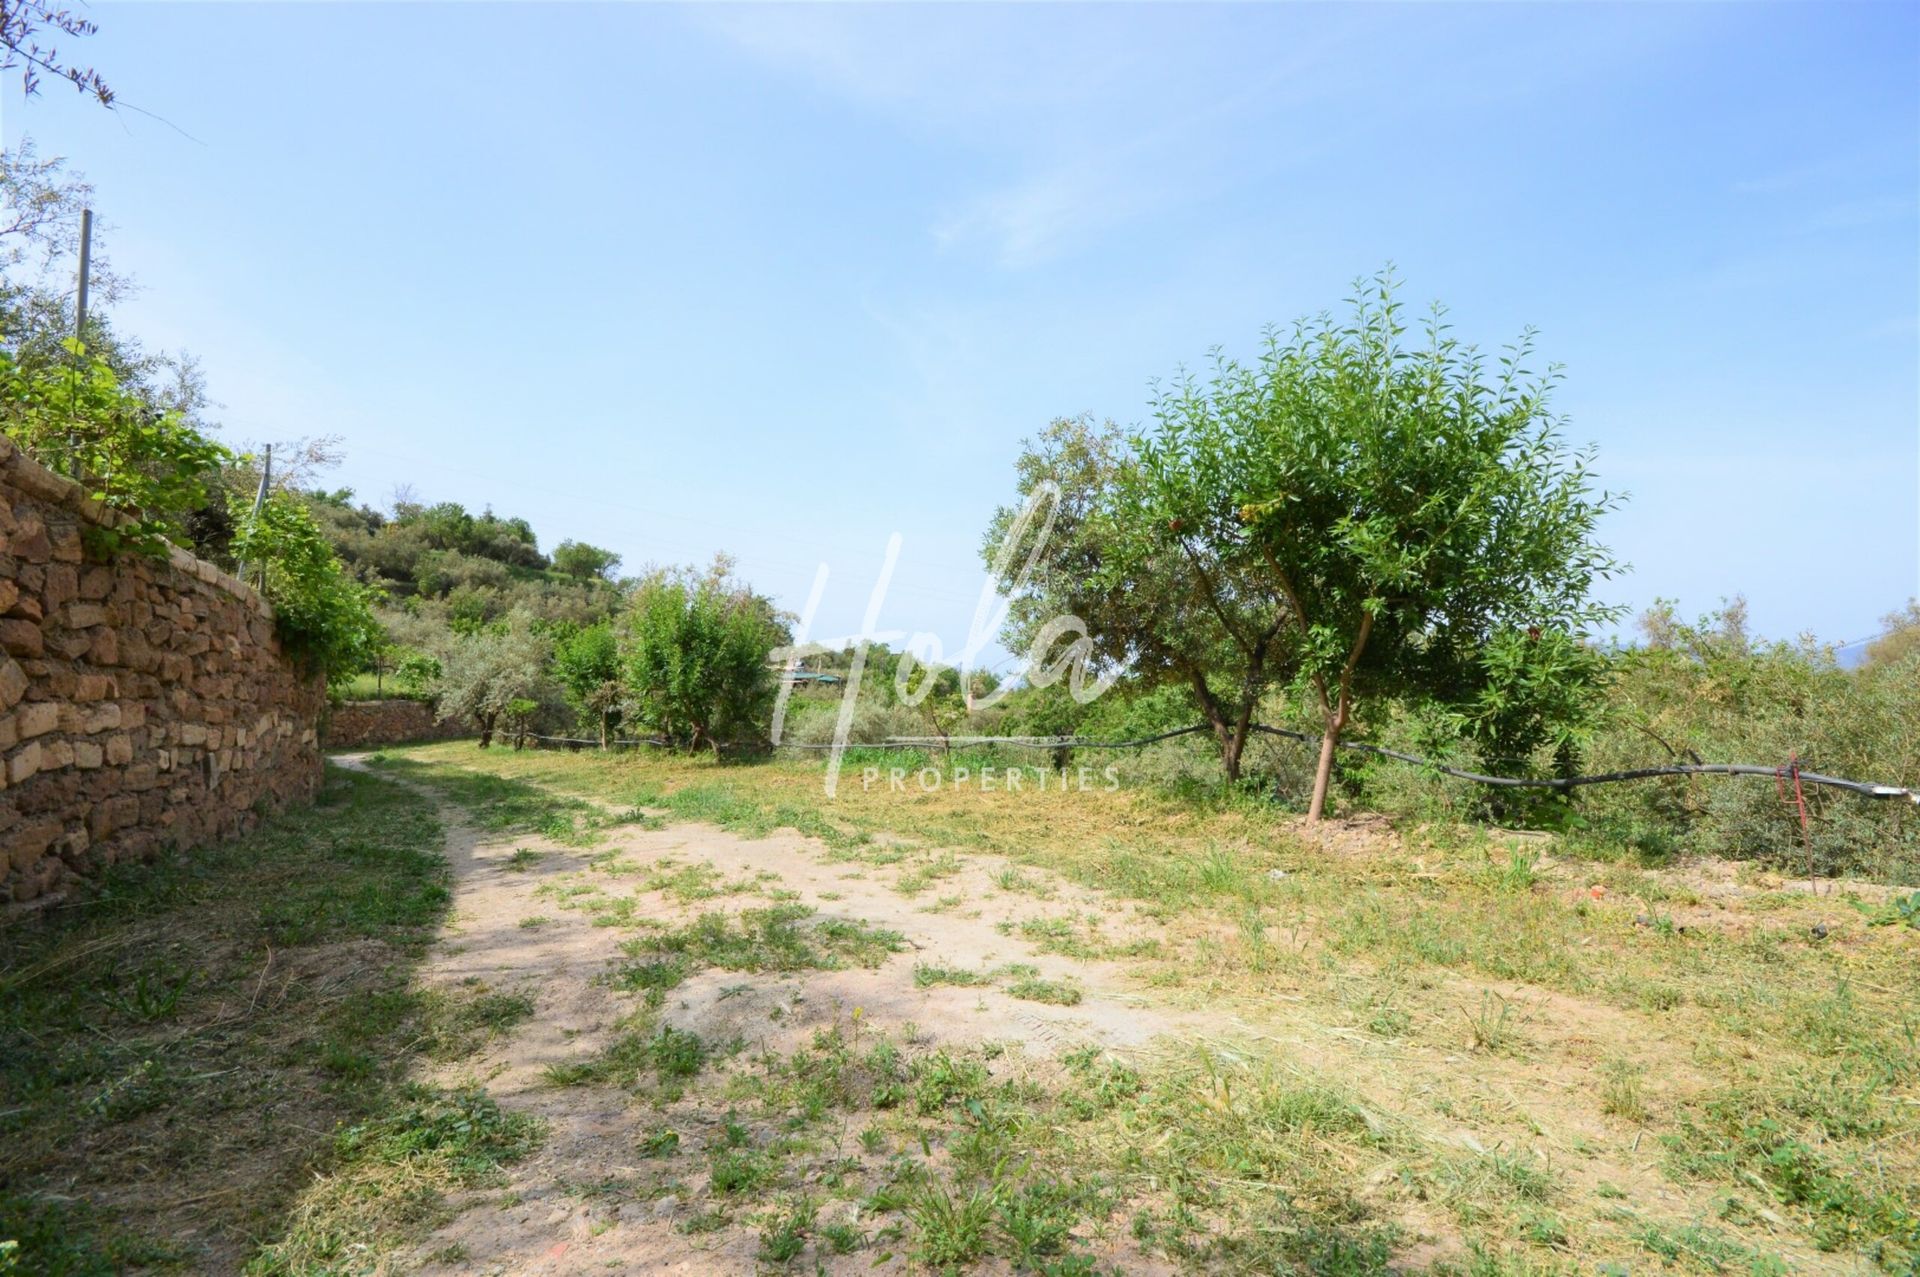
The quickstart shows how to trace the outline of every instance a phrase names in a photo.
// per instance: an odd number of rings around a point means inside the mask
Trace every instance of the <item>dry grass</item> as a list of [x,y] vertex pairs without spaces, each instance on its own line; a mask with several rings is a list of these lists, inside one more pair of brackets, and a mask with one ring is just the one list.
[[256,835],[187,858],[117,871],[92,898],[0,932],[0,1237],[0,1270],[94,1275],[136,1268],[201,1272],[326,1270],[345,1251],[372,1256],[439,1211],[443,1197],[534,1137],[479,1096],[449,1096],[408,1087],[405,1078],[421,1055],[454,1059],[527,1016],[532,1006],[515,992],[477,988],[432,994],[411,989],[408,975],[449,903],[441,829],[429,801],[367,777],[330,772],[318,805],[268,822]]
[[[987,855],[995,893],[1011,903],[1064,880],[1103,891],[1112,907],[1026,937],[1055,954],[1126,963],[1144,996],[1219,1013],[1223,1036],[1200,1055],[1146,1064],[1103,1153],[1095,1122],[1072,1155],[1123,1178],[1142,1244],[1186,1265],[1257,1268],[1280,1259],[1325,1270],[1374,1271],[1385,1262],[1522,1272],[1664,1265],[1704,1272],[1871,1265],[1907,1272],[1920,1252],[1920,1101],[1912,978],[1920,934],[1891,912],[1886,893],[1843,885],[1816,898],[1775,879],[1576,860],[1549,839],[1503,841],[1470,830],[1353,828],[1309,835],[1283,812],[1133,791],[863,787],[857,766],[828,801],[817,762],[722,767],[701,759],[516,753],[450,743],[395,753],[396,765],[427,778],[473,768],[546,790],[755,835],[790,826],[913,891],[952,873],[956,863]],[[1259,1211],[1279,1193],[1300,1215],[1285,1253],[1259,1249]],[[912,1200],[964,1235],[971,1190],[958,1181]],[[1045,1105],[1076,1103],[1070,1086],[1045,1088]],[[1301,1251],[1317,1235],[1331,1251]]]

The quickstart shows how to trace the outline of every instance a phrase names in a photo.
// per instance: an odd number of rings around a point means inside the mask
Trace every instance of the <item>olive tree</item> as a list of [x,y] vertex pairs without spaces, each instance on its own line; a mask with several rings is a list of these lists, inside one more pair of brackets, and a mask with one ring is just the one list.
[[441,668],[432,688],[440,719],[470,718],[480,730],[480,748],[489,747],[503,715],[528,716],[520,702],[530,702],[537,707],[552,696],[545,672],[550,656],[550,642],[534,630],[529,616],[516,611],[503,625],[486,627],[468,634],[448,634],[435,653]]
[[1196,487],[1182,497],[1149,469],[1139,447],[1111,423],[1098,426],[1085,419],[1058,419],[1027,444],[1017,461],[1017,491],[1024,504],[998,510],[986,538],[984,558],[994,564],[1027,499],[1050,483],[1058,492],[1050,523],[1036,519],[1009,561],[1015,566],[1001,584],[1010,594],[1005,642],[1023,649],[1055,618],[1070,614],[1084,622],[1093,654],[1107,671],[1124,670],[1142,686],[1175,685],[1185,690],[1216,740],[1227,777],[1237,780],[1258,707],[1290,674],[1288,645],[1282,641],[1286,609],[1258,562],[1242,551],[1231,505]]
[[1559,372],[1530,373],[1531,333],[1493,364],[1454,337],[1436,307],[1420,346],[1410,348],[1390,274],[1361,285],[1351,318],[1322,317],[1269,336],[1253,365],[1220,358],[1208,383],[1185,379],[1161,400],[1157,429],[1140,443],[1150,482],[1149,510],[1166,519],[1209,513],[1208,537],[1223,560],[1259,573],[1285,603],[1284,635],[1297,691],[1309,699],[1323,730],[1308,818],[1322,814],[1336,750],[1360,703],[1395,693],[1446,702],[1498,753],[1567,732],[1601,666],[1583,636],[1617,613],[1590,598],[1592,584],[1616,571],[1615,561],[1594,539],[1597,522],[1617,498],[1593,489],[1589,451],[1571,450],[1548,403]]

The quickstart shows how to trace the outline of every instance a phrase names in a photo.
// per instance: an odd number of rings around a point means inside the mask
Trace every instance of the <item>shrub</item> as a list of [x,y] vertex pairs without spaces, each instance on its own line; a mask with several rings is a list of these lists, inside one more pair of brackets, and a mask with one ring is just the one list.
[[686,570],[654,573],[641,583],[626,619],[626,680],[633,718],[680,747],[697,749],[764,734],[776,691],[776,678],[766,662],[771,649],[788,641],[789,633],[770,601],[731,576],[731,564],[723,558],[701,575]]
[[221,466],[234,459],[227,449],[199,432],[177,413],[157,411],[122,384],[105,360],[84,356],[78,343],[67,343],[75,363],[69,368],[23,369],[8,352],[0,349],[0,425],[46,466],[76,472],[92,498],[134,519],[131,528],[98,531],[97,551],[112,552],[123,548],[164,558],[169,534],[183,542],[186,514],[205,506]]
[[377,593],[349,577],[302,501],[284,492],[269,493],[256,514],[239,494],[230,495],[230,508],[236,527],[231,549],[240,562],[261,567],[265,596],[274,606],[279,634],[287,647],[310,666],[332,677],[350,674],[365,667],[383,638],[371,609]]
[[[1646,619],[1650,643],[1622,654],[1617,664],[1607,725],[1595,740],[1586,766],[1600,770],[1695,760],[1787,766],[1852,779],[1911,785],[1920,777],[1920,654],[1849,671],[1838,666],[1831,651],[1809,642],[1762,642],[1746,636],[1739,601],[1694,624],[1679,623],[1664,604]],[[1809,820],[1805,838],[1791,781],[1760,778],[1686,778],[1604,786],[1580,792],[1577,835],[1591,842],[1767,861],[1784,868],[1821,874],[1865,873],[1898,881],[1920,881],[1920,825],[1905,803],[1875,801],[1839,790],[1802,785]]]

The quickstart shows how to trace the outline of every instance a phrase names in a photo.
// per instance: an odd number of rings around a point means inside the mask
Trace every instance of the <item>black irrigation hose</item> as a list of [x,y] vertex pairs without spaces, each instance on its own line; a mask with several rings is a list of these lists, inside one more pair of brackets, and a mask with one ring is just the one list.
[[[1781,778],[1789,774],[1786,768],[1739,764],[1677,764],[1563,778],[1534,779],[1490,776],[1454,768],[1399,751],[1364,743],[1341,741],[1340,746],[1435,769],[1443,774],[1478,783],[1506,787],[1544,788],[1563,791],[1585,786],[1667,776],[1702,775],[1745,775]],[[1901,787],[1849,780],[1802,771],[1796,773],[1801,782],[1838,788],[1873,798],[1906,797],[1920,804],[1920,794]],[[1255,724],[1253,730],[1317,744],[1322,738],[1305,733]]]
[[[1083,748],[1137,748],[1169,739],[1210,730],[1205,723],[1137,739],[1111,741],[1090,740],[1077,737],[989,736],[917,737],[888,737],[887,744],[901,746],[1005,744],[1038,749]],[[1263,729],[1279,733],[1282,729]]]
[[[1538,779],[1492,776],[1455,768],[1403,752],[1362,742],[1339,741],[1341,747],[1431,768],[1445,775],[1477,783],[1505,787],[1548,789],[1563,792],[1585,786],[1667,776],[1702,775],[1728,775],[1786,777],[1789,773],[1786,768],[1739,764],[1678,764],[1572,777]],[[1136,748],[1168,739],[1208,731],[1208,724],[1197,725],[1134,740],[1096,741],[1070,737],[955,737],[946,743],[935,737],[891,737],[889,743],[905,745],[951,744],[955,745],[1000,744],[1043,749],[1106,748]],[[1804,783],[1833,787],[1874,799],[1906,798],[1920,805],[1920,793],[1902,787],[1850,780],[1802,771],[1797,776]],[[1319,735],[1260,724],[1249,724],[1251,731],[1317,745],[1323,740]]]
[[[496,732],[496,736],[502,739],[579,748],[599,748],[601,743],[597,738],[582,738],[524,733]],[[752,751],[770,748],[800,750],[830,751],[840,747],[830,744],[783,743],[769,747],[765,742],[721,742],[722,751]],[[656,737],[643,738],[610,738],[607,743],[608,748],[626,748],[643,746],[661,748],[675,748],[676,742]],[[880,750],[898,748],[893,742],[878,744],[849,743],[844,750]]]
[[[1397,750],[1361,742],[1340,741],[1342,748],[1381,756],[1432,769],[1445,775],[1476,783],[1502,787],[1546,789],[1561,792],[1587,786],[1669,776],[1712,775],[1787,777],[1786,768],[1743,764],[1675,764],[1580,776],[1536,779],[1495,776],[1458,769]],[[1205,723],[1135,739],[1106,741],[1069,737],[892,737],[881,745],[847,745],[847,749],[941,746],[999,745],[1051,750],[1137,748],[1210,730]],[[1920,806],[1920,792],[1897,786],[1857,781],[1803,771],[1796,773],[1800,782],[1842,789],[1871,799],[1906,798]],[[1249,724],[1251,731],[1318,745],[1322,739],[1319,735],[1261,724]],[[524,735],[520,739],[579,747],[598,746],[596,739]],[[667,747],[672,743],[661,738],[615,739],[610,745]],[[824,751],[837,748],[831,744],[781,743],[773,748]]]

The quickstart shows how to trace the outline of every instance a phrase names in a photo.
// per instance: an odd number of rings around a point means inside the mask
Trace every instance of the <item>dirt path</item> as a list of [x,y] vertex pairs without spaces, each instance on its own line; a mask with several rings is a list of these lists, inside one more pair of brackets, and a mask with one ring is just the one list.
[[[1163,1037],[1228,1033],[1238,1022],[1156,1006],[1143,997],[1121,964],[1060,956],[1020,937],[1017,924],[1038,919],[1123,918],[1127,911],[1094,893],[1023,870],[1042,896],[996,889],[997,857],[958,860],[924,892],[902,894],[899,867],[834,860],[822,845],[789,832],[748,840],[708,826],[616,827],[588,851],[527,834],[484,834],[453,805],[441,804],[455,893],[450,922],[422,969],[422,980],[455,995],[484,990],[530,996],[535,1014],[433,1079],[447,1086],[478,1079],[501,1104],[546,1120],[549,1138],[503,1188],[474,1195],[459,1214],[404,1258],[408,1268],[428,1272],[543,1274],[751,1272],[755,1268],[756,1232],[743,1226],[690,1236],[678,1230],[693,1209],[681,1193],[641,1201],[621,1189],[648,1171],[635,1150],[657,1116],[615,1087],[551,1085],[546,1071],[590,1059],[607,1046],[635,999],[602,981],[636,927],[685,924],[705,913],[767,907],[772,898],[813,907],[817,918],[898,931],[907,947],[877,967],[757,974],[711,969],[697,972],[674,990],[663,1019],[708,1041],[743,1043],[744,1055],[793,1050],[819,1029],[857,1017],[930,1048],[1003,1043],[1043,1058],[1088,1045],[1124,1051]],[[994,985],[915,987],[920,963],[989,972],[1017,962],[1081,990],[1077,1006],[1018,1000]],[[721,894],[686,902],[645,884],[658,874],[710,866]],[[828,1272],[905,1272],[905,1260],[863,1253],[828,1260]],[[596,925],[588,904],[623,899],[622,926]],[[1126,1272],[1164,1270],[1134,1256]],[[360,768],[359,756],[341,756],[339,765]]]

